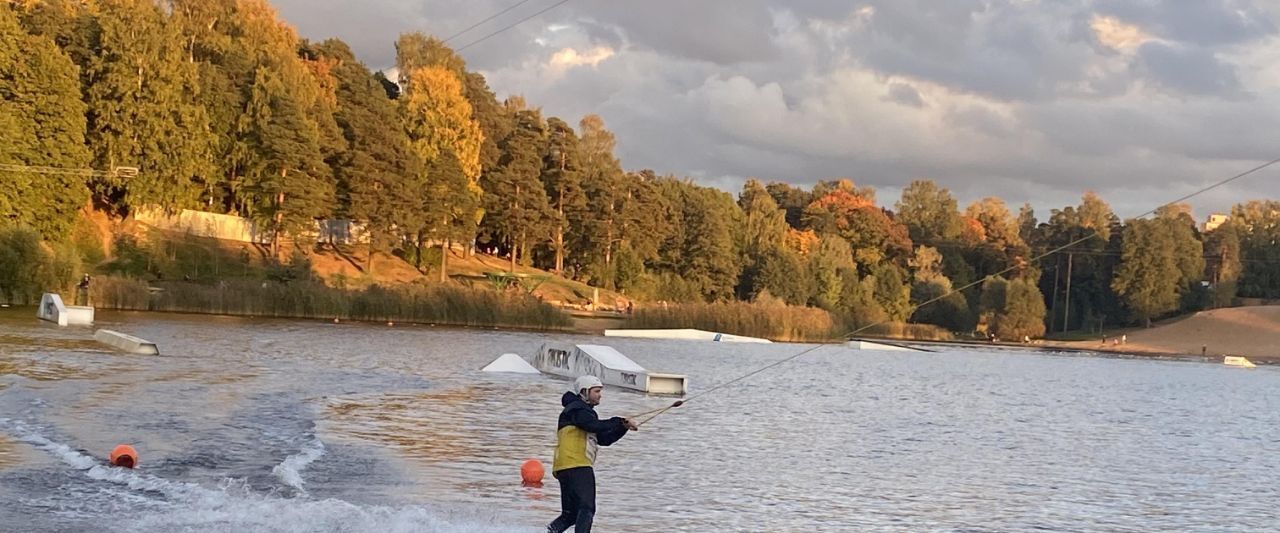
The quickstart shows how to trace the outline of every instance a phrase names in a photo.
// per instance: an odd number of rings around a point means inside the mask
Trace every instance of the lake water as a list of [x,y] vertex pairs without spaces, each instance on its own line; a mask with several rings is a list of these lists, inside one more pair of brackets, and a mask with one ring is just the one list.
[[[568,382],[541,376],[489,374],[477,370],[505,351],[530,356],[543,340],[604,343],[604,338],[415,326],[100,312],[97,325],[157,341],[162,356],[136,356],[109,351],[91,341],[92,330],[38,322],[32,309],[4,309],[0,319],[0,531],[219,531],[320,532],[539,531],[558,513],[558,487],[550,475],[545,489],[520,487],[518,466],[528,457],[550,462],[560,397]],[[888,353],[825,347],[664,414],[600,454],[598,531],[1258,531],[1280,528],[1280,374],[1275,367],[1250,370],[1208,364],[972,350],[931,353]],[[799,352],[805,344],[746,345],[611,338],[607,342],[651,370],[688,374],[694,393]],[[665,405],[671,400],[607,389],[601,415],[630,415]],[[107,452],[124,441],[140,450],[140,468],[130,471],[102,466]]]

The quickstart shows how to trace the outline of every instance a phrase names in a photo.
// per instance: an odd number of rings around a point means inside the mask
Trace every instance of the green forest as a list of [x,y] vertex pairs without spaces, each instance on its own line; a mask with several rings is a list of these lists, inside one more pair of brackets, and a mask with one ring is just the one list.
[[[810,188],[751,180],[735,195],[651,170],[627,171],[615,155],[616,140],[600,116],[554,118],[518,95],[499,100],[483,77],[440,40],[421,33],[402,34],[395,41],[397,79],[370,69],[341,40],[305,41],[263,0],[26,0],[0,6],[0,298],[16,302],[39,288],[69,283],[84,266],[104,262],[103,252],[85,244],[82,217],[90,209],[120,220],[139,208],[187,209],[249,217],[279,240],[327,218],[356,220],[369,229],[371,250],[394,254],[446,281],[449,267],[432,247],[462,246],[650,302],[700,303],[765,300],[824,309],[853,327],[882,322],[932,324],[953,332],[987,331],[1011,340],[1065,330],[1098,330],[1233,303],[1239,298],[1280,298],[1280,202],[1256,200],[1236,204],[1227,223],[1203,233],[1187,206],[1165,207],[1149,219],[1121,220],[1099,196],[1085,191],[1079,203],[1038,215],[1027,205],[1013,208],[994,195],[962,207],[939,178],[913,181],[891,207],[873,189],[846,179],[823,179]],[[1039,258],[1045,252],[1078,240],[1066,250]]]

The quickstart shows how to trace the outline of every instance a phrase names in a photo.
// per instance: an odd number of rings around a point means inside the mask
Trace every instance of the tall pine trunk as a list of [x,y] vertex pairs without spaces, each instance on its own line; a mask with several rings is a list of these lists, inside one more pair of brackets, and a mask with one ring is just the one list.
[[514,273],[516,265],[516,258],[517,244],[515,238],[508,238],[510,263],[509,270],[510,273]]
[[[283,207],[286,195],[284,191],[280,191],[277,196],[277,208],[275,216],[275,225],[272,240],[272,251],[278,261],[283,263],[283,252],[280,244],[283,222]],[[287,177],[287,169],[282,169],[282,178]],[[283,186],[283,178],[282,180],[282,188]]]
[[[557,208],[558,218],[555,239],[555,274],[562,277],[564,254],[564,225],[565,221],[564,214],[564,188],[562,183],[558,189]],[[561,181],[563,181],[564,169],[563,157],[562,159],[561,168]]]
[[424,237],[423,233],[420,229],[415,236],[415,262],[414,260],[415,269],[421,272],[421,265],[422,251],[424,243]]
[[605,243],[605,259],[606,267],[612,267],[613,228],[613,219],[611,216],[607,222],[606,238]]
[[449,226],[449,218],[447,214],[442,222],[442,227],[445,231],[446,234],[441,243],[441,260],[439,280],[442,283],[448,280],[447,265],[447,259],[450,249],[450,239],[447,234]]
[[446,238],[442,243],[441,248],[441,260],[439,281],[443,283],[448,280],[447,265],[448,261],[447,258],[449,254],[451,246],[450,239]]

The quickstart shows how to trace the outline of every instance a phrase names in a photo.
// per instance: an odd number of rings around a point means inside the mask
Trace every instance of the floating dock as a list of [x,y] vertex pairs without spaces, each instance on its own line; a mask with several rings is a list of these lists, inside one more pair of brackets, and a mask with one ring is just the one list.
[[767,339],[743,336],[692,329],[606,329],[604,335],[610,337],[621,337],[667,339],[724,342],[757,343],[773,343]]

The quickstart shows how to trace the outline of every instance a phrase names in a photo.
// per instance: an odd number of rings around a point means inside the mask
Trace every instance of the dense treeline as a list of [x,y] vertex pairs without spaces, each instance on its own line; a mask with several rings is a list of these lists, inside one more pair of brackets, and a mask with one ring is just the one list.
[[[80,210],[87,205],[120,218],[141,207],[185,208],[250,217],[279,240],[326,218],[356,219],[370,231],[370,254],[389,251],[447,280],[449,254],[425,253],[431,246],[483,251],[643,299],[679,302],[776,301],[824,309],[850,325],[910,321],[962,332],[980,330],[1015,339],[1061,329],[1097,329],[1230,302],[1237,296],[1280,298],[1280,202],[1250,202],[1235,207],[1230,222],[1203,234],[1185,207],[1166,208],[1151,220],[1122,221],[1093,193],[1039,221],[1028,205],[1013,214],[1000,198],[987,197],[962,209],[948,190],[927,179],[912,183],[890,210],[868,189],[846,180],[822,181],[810,189],[749,180],[737,197],[652,171],[626,172],[615,155],[615,137],[595,114],[573,121],[549,116],[517,95],[499,100],[480,75],[438,39],[415,32],[397,38],[394,80],[361,64],[343,41],[302,41],[264,0],[29,0],[0,7],[0,165],[105,170],[91,175],[0,170],[0,297],[21,300],[36,287],[63,284],[80,263],[97,264],[102,253],[71,252]],[[1070,248],[1035,261],[1045,251],[1070,243]],[[116,167],[137,167],[137,176],[110,171]]]

